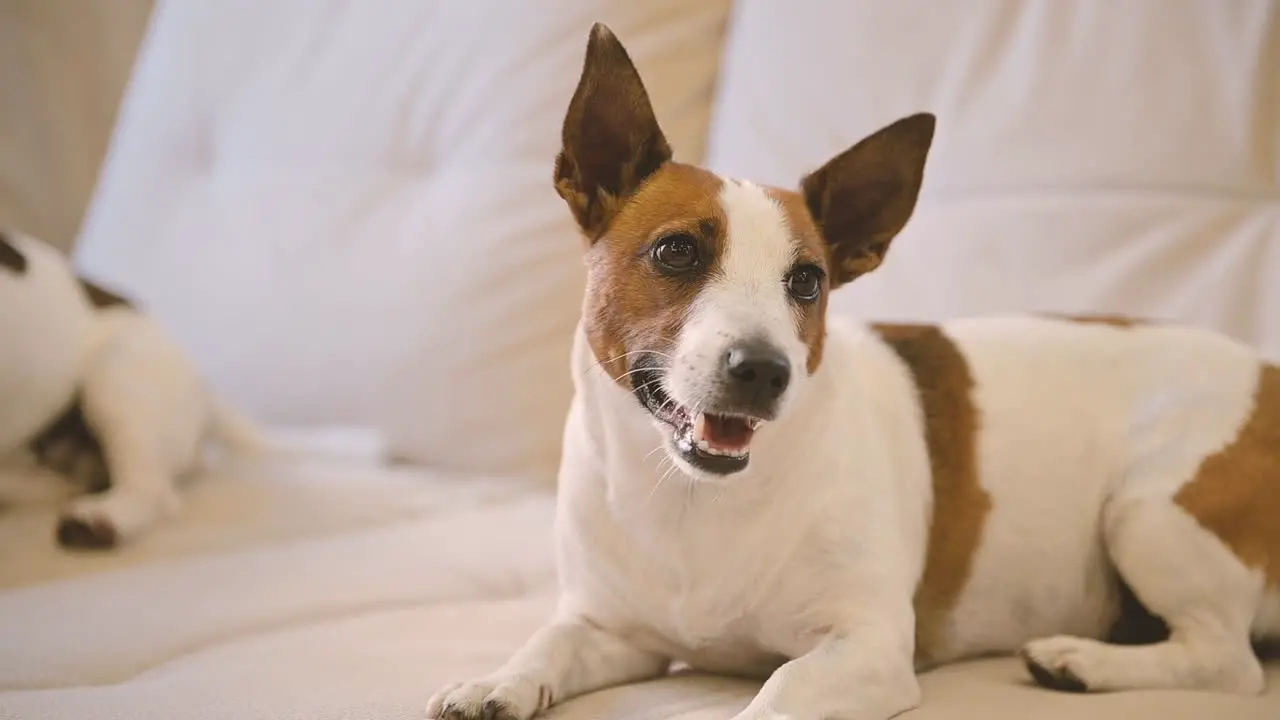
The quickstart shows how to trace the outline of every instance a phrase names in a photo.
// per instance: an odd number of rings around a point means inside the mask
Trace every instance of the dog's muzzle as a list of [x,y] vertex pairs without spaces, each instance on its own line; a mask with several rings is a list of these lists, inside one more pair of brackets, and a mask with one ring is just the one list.
[[752,340],[733,345],[724,355],[720,397],[713,402],[720,410],[767,420],[772,419],[777,415],[777,406],[791,379],[791,365],[785,354],[767,342]]
[[725,351],[720,363],[713,392],[694,409],[683,406],[671,397],[664,382],[667,371],[657,353],[642,354],[636,360],[630,373],[635,396],[654,418],[670,430],[671,449],[685,462],[699,471],[717,475],[728,475],[745,469],[749,463],[751,442],[761,423],[776,418],[779,403],[790,382],[791,366],[785,355],[768,343],[753,340],[736,344]]

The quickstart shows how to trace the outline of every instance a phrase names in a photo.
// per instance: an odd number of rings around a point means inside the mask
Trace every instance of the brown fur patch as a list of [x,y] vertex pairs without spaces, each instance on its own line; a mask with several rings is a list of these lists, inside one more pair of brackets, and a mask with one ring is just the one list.
[[829,250],[816,223],[810,214],[804,197],[797,192],[773,188],[764,189],[781,206],[798,247],[800,260],[818,265],[828,276],[823,279],[821,296],[818,301],[807,305],[796,305],[795,310],[798,336],[808,346],[807,371],[812,374],[820,364],[825,343],[826,330],[825,321],[828,296],[831,289],[829,276],[831,261]]
[[64,476],[70,481],[83,486],[87,491],[96,492],[107,488],[110,482],[101,445],[85,418],[80,398],[77,397],[41,432],[29,443],[30,449],[42,465]]
[[1134,317],[1115,314],[1082,314],[1078,315],[1070,314],[1048,313],[1047,317],[1084,324],[1095,324],[1106,325],[1121,328],[1131,328],[1149,324],[1145,321]]
[[16,247],[11,239],[2,231],[0,231],[0,268],[4,268],[15,273],[20,275],[25,273],[27,266],[27,259]]
[[131,301],[117,294],[83,278],[78,278],[79,283],[89,299],[91,304],[96,308],[104,308],[116,306],[132,306]]
[[1262,572],[1271,588],[1280,590],[1280,365],[1261,364],[1253,413],[1232,443],[1203,461],[1195,478],[1177,493],[1174,500],[1204,527],[1215,534],[1248,566]]
[[871,326],[909,367],[919,394],[924,420],[925,439],[929,454],[934,496],[925,567],[915,598],[917,663],[928,666],[946,643],[948,619],[970,576],[973,560],[982,537],[985,520],[992,506],[991,498],[980,482],[977,451],[980,417],[972,398],[973,381],[966,359],[956,345],[935,325],[889,325],[884,324]]
[[[670,352],[693,301],[713,272],[724,247],[727,222],[718,200],[723,181],[710,172],[688,165],[670,162],[657,171],[618,212],[605,233],[587,252],[588,282],[585,312],[585,327],[591,347],[602,367],[616,380],[628,386],[626,374],[633,353],[640,350]],[[695,237],[703,267],[692,277],[672,277],[657,270],[651,258],[651,249],[656,240],[675,231]]]

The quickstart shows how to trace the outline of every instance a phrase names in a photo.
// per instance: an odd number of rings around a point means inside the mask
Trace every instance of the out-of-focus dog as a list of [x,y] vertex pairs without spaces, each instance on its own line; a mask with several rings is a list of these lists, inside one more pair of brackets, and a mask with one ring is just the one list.
[[209,393],[192,362],[154,319],[123,297],[77,276],[64,254],[40,240],[17,233],[0,231],[0,505],[65,501],[56,532],[60,545],[79,548],[109,548],[133,538],[179,507],[178,482],[202,467],[211,440],[234,453],[253,453],[262,448],[256,428]]

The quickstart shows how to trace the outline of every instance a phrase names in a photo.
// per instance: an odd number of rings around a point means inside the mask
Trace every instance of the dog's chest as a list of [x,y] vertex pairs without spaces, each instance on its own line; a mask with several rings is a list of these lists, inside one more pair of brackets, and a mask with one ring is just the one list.
[[587,577],[592,587],[587,590],[609,621],[634,643],[674,657],[704,670],[749,674],[766,672],[792,651],[821,594],[814,577],[794,561],[804,537],[798,532],[772,531],[738,521],[738,528],[711,513],[688,507],[676,521],[635,525],[611,525],[604,543],[600,533],[594,533]]
[[772,627],[783,612],[778,599],[760,591],[776,583],[776,575],[761,568],[746,568],[734,559],[722,556],[719,562],[695,552],[649,556],[642,565],[649,572],[629,572],[619,579],[630,596],[640,601],[633,605],[631,629],[637,640],[705,670],[743,672],[769,662],[775,652],[769,647],[768,636],[776,632]]

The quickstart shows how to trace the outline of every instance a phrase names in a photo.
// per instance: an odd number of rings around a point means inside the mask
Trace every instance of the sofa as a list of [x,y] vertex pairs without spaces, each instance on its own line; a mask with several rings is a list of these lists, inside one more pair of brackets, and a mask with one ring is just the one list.
[[[850,1],[798,0],[558,0],[554,2],[233,0],[203,3],[160,0],[155,8],[73,258],[81,273],[133,297],[175,332],[215,389],[264,424],[274,449],[262,458],[217,464],[191,481],[181,513],[136,542],[106,554],[68,554],[52,544],[52,507],[0,513],[0,719],[398,720],[416,718],[439,685],[493,669],[545,618],[555,597],[550,538],[561,425],[572,392],[567,359],[582,292],[581,243],[549,180],[563,112],[578,76],[588,27],[601,19],[625,42],[641,72],[677,158],[762,182],[790,185],[824,158],[893,119],[924,109],[938,114],[938,131],[918,210],[880,270],[834,296],[831,311],[865,319],[928,320],[1003,310],[1125,313],[1218,328],[1280,360],[1280,8],[1272,0]],[[1267,665],[1269,691],[1259,698],[1176,691],[1078,695],[1039,689],[1015,659],[990,657],[925,673],[923,706],[902,716],[914,720],[1280,719],[1280,663]],[[727,718],[747,703],[756,683],[684,672],[663,680],[601,691],[553,709],[562,718]]]

